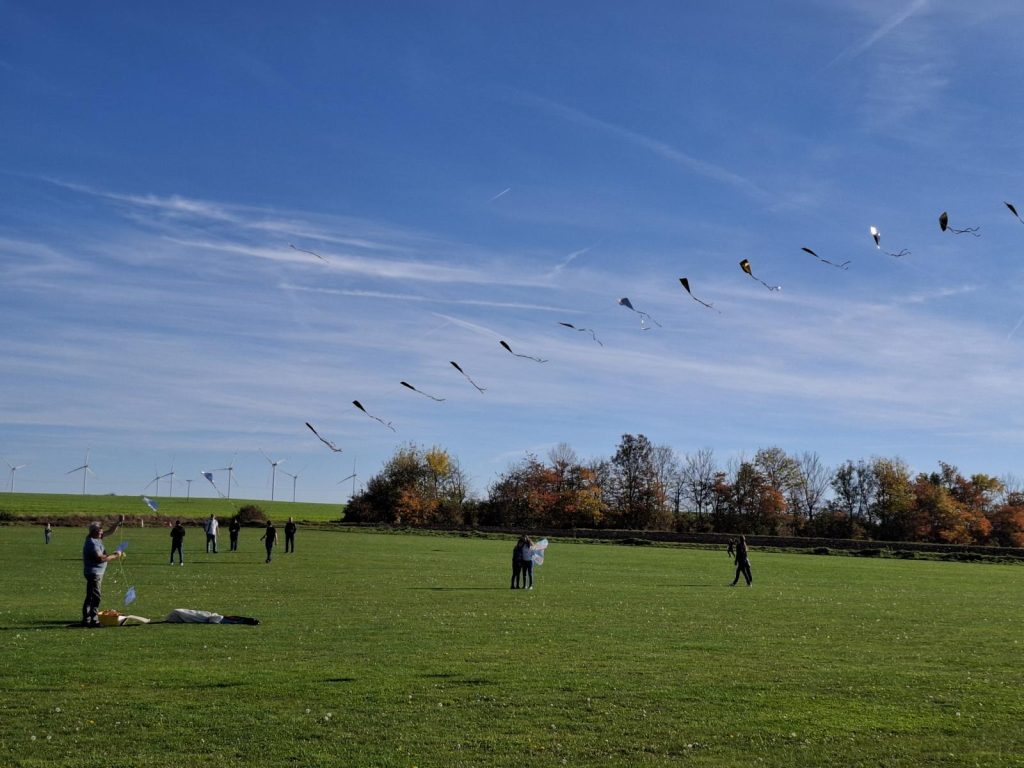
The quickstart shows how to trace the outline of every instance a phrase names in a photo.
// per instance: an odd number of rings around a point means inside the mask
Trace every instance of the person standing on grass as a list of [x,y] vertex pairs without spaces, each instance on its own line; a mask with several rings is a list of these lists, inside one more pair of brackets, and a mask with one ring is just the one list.
[[170,536],[172,545],[170,556],[170,563],[172,566],[175,553],[177,552],[179,560],[179,565],[183,565],[183,557],[182,550],[183,540],[186,534],[186,530],[179,520],[176,520],[170,532]]
[[752,584],[752,574],[749,560],[749,556],[745,536],[741,535],[736,542],[735,562],[736,566],[735,578],[730,586],[736,586],[741,574],[744,576],[746,583],[749,588]]
[[126,554],[122,551],[106,554],[102,541],[105,536],[113,533],[121,524],[124,519],[122,515],[119,520],[113,523],[105,532],[100,521],[89,524],[88,535],[83,547],[83,563],[86,591],[82,609],[82,627],[99,627],[98,615],[101,598],[102,579],[109,561],[123,558]]
[[230,547],[230,551],[237,551],[238,539],[239,533],[241,526],[237,516],[232,519],[229,525]]
[[297,526],[294,522],[293,518],[289,517],[285,527],[285,553],[291,552],[294,553],[294,542]]
[[45,523],[44,536],[45,544],[49,545],[51,538],[52,534],[52,530],[51,526],[49,522]]
[[271,521],[268,519],[265,532],[261,539],[265,544],[267,555],[265,563],[270,563],[272,559],[272,551],[277,539],[277,532]]
[[520,553],[522,583],[522,587],[526,589],[533,589],[533,579],[532,575],[533,565],[532,554],[533,542],[529,537],[524,535],[521,540]]
[[212,548],[213,553],[217,554],[217,535],[219,524],[214,514],[211,514],[209,518],[204,524],[204,528],[206,535],[206,553],[209,554]]
[[510,588],[515,589],[519,588],[522,571],[521,548],[524,537],[522,534],[514,545],[512,556],[512,575]]

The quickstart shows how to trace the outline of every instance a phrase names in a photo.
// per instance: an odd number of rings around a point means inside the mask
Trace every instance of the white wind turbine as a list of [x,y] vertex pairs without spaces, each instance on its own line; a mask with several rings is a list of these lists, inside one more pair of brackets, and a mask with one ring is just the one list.
[[87,476],[90,474],[94,474],[89,463],[89,449],[87,449],[84,464],[70,471],[66,472],[66,474],[71,474],[75,472],[82,471],[83,473],[82,478],[83,482],[82,489],[82,495],[86,495],[86,486]]
[[28,466],[27,464],[17,465],[13,465],[5,460],[5,464],[6,462],[10,469],[10,492],[13,493],[15,486],[15,474],[17,470]]
[[272,502],[274,499],[275,491],[276,471],[277,467],[280,463],[284,463],[285,459],[275,460],[271,460],[261,449],[260,452],[272,467],[272,477],[271,498]]
[[353,471],[351,474],[340,480],[336,484],[340,484],[348,480],[352,479],[352,493],[350,498],[354,498],[355,495],[356,479],[358,476],[356,472],[356,457],[354,457],[353,462]]
[[168,487],[168,496],[171,497],[173,496],[173,485],[175,473],[174,466],[174,460],[172,457],[172,465],[170,471],[161,476],[161,478],[169,478]]
[[234,461],[237,455],[237,452],[232,458],[228,465],[228,466],[214,470],[215,471],[228,471],[228,481],[226,498],[231,499],[231,487],[234,469]]
[[293,474],[286,471],[282,469],[282,473],[292,478],[293,480],[293,504],[296,500],[296,488],[297,480],[303,471],[304,473],[305,467],[299,472]]
[[159,496],[159,482],[164,476],[157,473],[154,478],[150,480],[144,488],[143,490],[144,494],[150,487],[155,485],[155,490],[153,494],[155,496]]

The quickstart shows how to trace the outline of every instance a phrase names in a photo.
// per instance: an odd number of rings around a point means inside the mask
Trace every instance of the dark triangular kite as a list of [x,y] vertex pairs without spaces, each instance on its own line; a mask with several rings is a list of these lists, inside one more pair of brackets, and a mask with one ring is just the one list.
[[948,213],[944,211],[940,214],[939,221],[940,228],[942,232],[948,231],[954,234],[970,234],[976,237],[980,237],[979,231],[980,227],[971,227],[960,229],[949,227],[948,222]]
[[649,326],[646,325],[646,321],[648,320],[659,327],[663,327],[647,313],[634,308],[629,298],[624,297],[619,299],[617,303],[636,313],[641,316],[641,330],[649,330]]
[[334,452],[342,452],[342,449],[338,448],[335,444],[329,441],[322,437],[312,425],[308,422],[305,422],[306,426],[311,430],[316,437]]
[[579,332],[589,332],[595,342],[602,346],[604,344],[596,337],[596,333],[591,329],[587,328],[578,327],[570,323],[563,322],[559,322],[559,326],[560,325]]
[[358,400],[353,400],[352,403],[356,407],[369,417],[377,421],[393,431],[396,431],[390,422],[386,422],[378,417],[370,414]]
[[400,384],[405,387],[428,398],[433,400],[437,402],[444,402],[446,398],[439,398],[428,394],[419,390],[415,387],[409,383],[405,381],[401,381]]
[[297,251],[309,254],[314,256],[322,260],[327,261],[327,259],[320,255],[314,252],[307,250],[299,248],[292,244],[289,244],[291,248]]
[[770,291],[781,291],[782,287],[778,285],[776,286],[772,286],[755,276],[752,271],[752,268],[748,259],[742,259],[739,265],[744,272],[753,279],[760,283]]
[[[875,226],[871,226],[869,230],[877,249],[881,250],[880,241],[881,235],[879,230]],[[900,251],[895,253],[886,251],[882,251],[888,255],[895,258],[900,258],[904,256],[910,255],[910,251],[906,249],[901,249]]]
[[710,309],[714,309],[713,305],[702,300],[693,295],[690,286],[688,279],[685,276],[679,279],[682,286],[694,301]]
[[819,256],[816,252],[809,248],[803,247],[801,250],[811,255],[823,264],[829,265],[840,269],[847,270],[850,263],[849,259],[842,263],[835,263]]
[[450,361],[450,364],[465,378],[481,393],[485,392],[486,388],[480,386],[470,377],[465,372],[456,361]]
[[1004,204],[1014,216],[1019,221],[1024,225],[1024,219],[1022,219],[1014,205],[1008,202],[1004,202]]
[[528,359],[535,361],[539,363],[546,363],[548,360],[523,354],[515,353],[506,341],[500,340],[500,345],[510,353],[517,357]]

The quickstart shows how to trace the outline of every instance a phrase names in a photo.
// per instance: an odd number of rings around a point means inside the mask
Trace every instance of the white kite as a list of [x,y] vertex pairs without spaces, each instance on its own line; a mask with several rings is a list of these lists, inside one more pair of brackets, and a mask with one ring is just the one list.
[[542,566],[544,562],[545,551],[548,546],[549,541],[545,538],[540,541],[533,546],[530,551],[530,559],[536,566]]
[[145,503],[152,511],[157,512],[159,504],[153,500],[145,496],[141,497]]

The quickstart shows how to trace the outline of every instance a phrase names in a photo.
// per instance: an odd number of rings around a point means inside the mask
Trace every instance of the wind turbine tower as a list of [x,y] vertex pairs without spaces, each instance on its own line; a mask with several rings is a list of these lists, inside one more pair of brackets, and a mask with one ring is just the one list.
[[69,471],[65,474],[71,474],[75,472],[82,471],[83,475],[82,476],[83,483],[82,488],[82,495],[86,495],[86,483],[88,474],[94,474],[91,469],[89,462],[89,449],[87,449],[84,464],[79,467]]
[[232,457],[231,461],[228,466],[213,471],[228,471],[228,481],[226,498],[230,500],[231,496],[231,487],[234,468],[234,460],[237,454]]
[[296,486],[299,475],[303,472],[305,468],[298,473],[292,474],[282,469],[282,473],[292,478],[293,480],[293,504],[296,500]]
[[18,465],[13,465],[5,460],[5,463],[7,463],[10,469],[10,492],[13,493],[15,486],[15,474],[17,470],[23,468],[27,466],[26,464]]
[[272,460],[261,450],[260,452],[271,465],[272,469],[271,501],[274,501],[275,491],[276,471],[277,467],[280,463],[284,463],[285,459],[277,460]]

